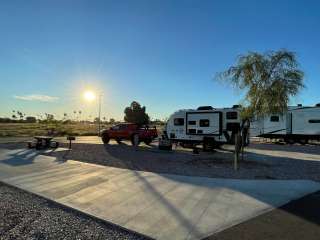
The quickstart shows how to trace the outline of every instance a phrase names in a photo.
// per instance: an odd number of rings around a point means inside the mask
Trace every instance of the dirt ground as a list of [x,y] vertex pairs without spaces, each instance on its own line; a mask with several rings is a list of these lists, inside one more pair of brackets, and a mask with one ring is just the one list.
[[[120,145],[113,141],[104,146],[99,138],[85,137],[79,137],[76,142],[72,145],[72,150],[67,149],[68,145],[65,141],[61,141],[61,145],[64,149],[57,151],[52,150],[48,153],[42,153],[55,157],[59,160],[65,161],[69,159],[98,164],[141,171],[146,171],[162,173],[221,178],[252,179],[308,179],[320,181],[320,145],[282,145],[271,143],[251,143],[244,153],[244,160],[239,163],[239,170],[235,171],[233,167],[234,154],[232,153],[233,146],[225,146],[213,153],[201,152],[194,155],[190,149],[184,149],[179,147],[173,151],[163,151],[158,149],[156,142],[149,146],[142,144],[136,148],[132,147],[129,142],[122,142]],[[13,143],[9,144],[0,144],[0,147],[10,148],[25,147],[24,143]]]
[[220,178],[263,179],[305,179],[320,180],[320,146],[283,145],[267,144],[251,144],[244,156],[244,160],[239,163],[239,170],[235,171],[233,167],[234,155],[232,151],[233,146],[227,146],[213,153],[200,152],[200,154],[194,154],[189,150],[179,148],[175,151],[169,152],[158,150],[157,145],[149,146],[143,145],[136,149],[128,143],[119,144],[113,143],[108,145],[76,144],[72,151],[67,151],[64,153],[51,153],[59,158],[72,159],[105,165],[132,169],[137,170],[185,175],[212,177]]

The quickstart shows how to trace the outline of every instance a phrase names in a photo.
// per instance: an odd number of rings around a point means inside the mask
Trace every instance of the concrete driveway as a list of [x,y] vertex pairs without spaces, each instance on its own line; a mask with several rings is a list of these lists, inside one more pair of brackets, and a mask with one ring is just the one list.
[[0,180],[10,184],[45,197],[87,213],[156,239],[200,239],[261,214],[288,202],[320,189],[320,183],[304,180],[242,180],[220,179],[184,176],[168,174],[161,174],[102,166],[69,160],[61,162],[53,157],[44,156],[33,150],[21,149],[12,150],[0,149]]

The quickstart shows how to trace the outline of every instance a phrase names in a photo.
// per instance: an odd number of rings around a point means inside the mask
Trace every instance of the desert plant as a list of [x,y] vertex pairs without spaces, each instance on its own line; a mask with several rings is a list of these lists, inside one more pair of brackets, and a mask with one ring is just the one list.
[[245,55],[240,55],[236,64],[225,71],[217,75],[217,79],[229,82],[230,83],[237,88],[246,91],[243,110],[242,113],[243,117],[262,116],[268,114],[279,113],[283,113],[287,108],[290,97],[297,95],[300,90],[304,87],[303,80],[304,74],[299,68],[295,53],[285,50],[280,50],[278,51],[271,51],[264,53],[250,52]]

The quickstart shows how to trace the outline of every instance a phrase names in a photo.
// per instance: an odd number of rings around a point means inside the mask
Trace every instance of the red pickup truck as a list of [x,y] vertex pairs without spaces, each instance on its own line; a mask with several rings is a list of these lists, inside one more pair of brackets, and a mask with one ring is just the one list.
[[102,140],[105,144],[109,143],[110,139],[114,139],[119,143],[123,140],[131,140],[132,144],[132,145],[136,146],[140,144],[139,143],[143,141],[144,143],[148,145],[149,144],[158,136],[156,127],[150,128],[146,126],[144,127],[140,127],[139,125],[131,123],[122,123],[114,126],[113,126],[109,129],[102,130],[100,135],[101,135]]

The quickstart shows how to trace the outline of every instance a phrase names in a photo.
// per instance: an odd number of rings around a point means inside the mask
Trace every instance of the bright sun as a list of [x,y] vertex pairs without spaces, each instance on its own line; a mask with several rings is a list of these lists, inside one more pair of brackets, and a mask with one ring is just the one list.
[[84,98],[88,101],[93,101],[94,100],[96,96],[95,95],[92,91],[86,91],[84,94]]

